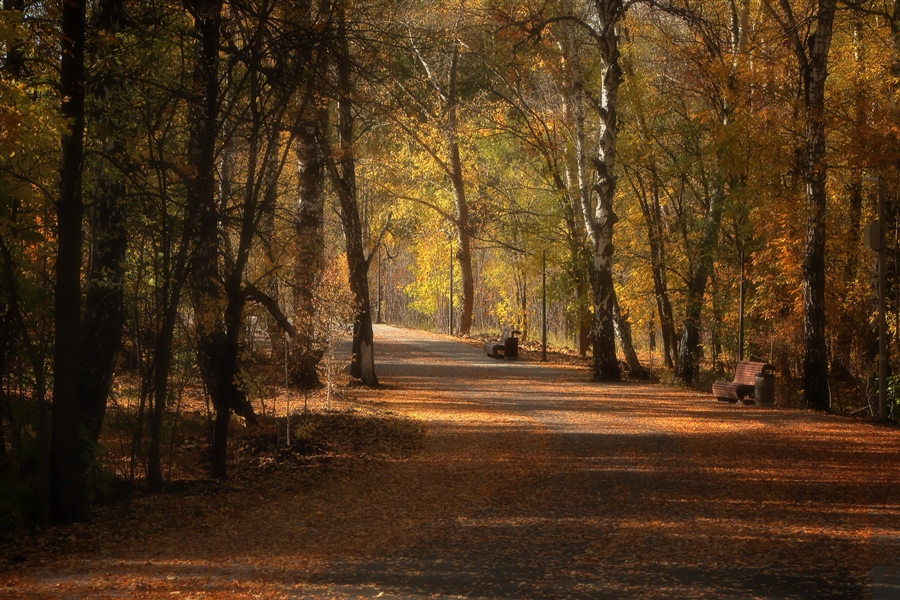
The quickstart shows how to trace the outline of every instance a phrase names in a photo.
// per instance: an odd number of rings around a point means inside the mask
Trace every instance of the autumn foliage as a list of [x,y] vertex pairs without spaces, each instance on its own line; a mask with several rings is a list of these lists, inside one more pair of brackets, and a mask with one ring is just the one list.
[[[523,347],[539,342],[589,358],[594,381],[657,380],[705,391],[745,357],[775,365],[778,405],[875,418],[879,384],[886,384],[888,421],[900,416],[900,294],[897,196],[900,9],[885,0],[708,0],[392,1],[384,0],[106,0],[53,3],[4,0],[0,26],[0,528],[80,520],[98,499],[122,489],[163,491],[173,480],[183,426],[203,427],[198,443],[210,477],[228,478],[235,427],[266,427],[297,409],[273,398],[336,393],[346,364],[354,384],[382,385],[377,322],[480,338],[496,337],[506,326],[521,330]],[[881,195],[887,206],[881,238],[886,264],[888,381],[877,381],[876,256],[863,245]]]

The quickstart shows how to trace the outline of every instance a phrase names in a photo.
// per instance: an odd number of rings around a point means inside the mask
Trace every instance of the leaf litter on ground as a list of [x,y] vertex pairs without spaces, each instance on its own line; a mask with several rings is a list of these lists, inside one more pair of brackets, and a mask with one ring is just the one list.
[[0,576],[4,598],[68,595],[163,597],[353,597],[574,597],[792,598],[867,597],[891,589],[900,570],[900,439],[897,429],[811,412],[724,405],[690,390],[640,384],[594,385],[584,370],[570,366],[484,361],[474,352],[453,360],[441,353],[450,338],[381,327],[378,331],[384,388],[356,391],[351,404],[358,411],[293,416],[291,448],[267,446],[271,430],[236,437],[235,479],[224,483],[192,482],[171,495],[134,497],[121,506],[102,507],[93,523],[35,534],[22,546],[40,548]]

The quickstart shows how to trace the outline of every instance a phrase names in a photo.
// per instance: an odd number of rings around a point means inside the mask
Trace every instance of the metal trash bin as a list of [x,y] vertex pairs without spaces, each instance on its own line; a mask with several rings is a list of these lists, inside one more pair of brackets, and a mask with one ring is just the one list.
[[504,348],[503,357],[509,359],[513,359],[517,358],[518,354],[518,338],[516,338],[514,334],[512,334],[504,340]]
[[775,398],[775,375],[770,372],[763,372],[755,376],[754,381],[754,398],[756,406],[773,406]]

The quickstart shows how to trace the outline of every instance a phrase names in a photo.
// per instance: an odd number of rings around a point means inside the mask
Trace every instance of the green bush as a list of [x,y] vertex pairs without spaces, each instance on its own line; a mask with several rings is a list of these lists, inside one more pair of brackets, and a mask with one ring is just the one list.
[[900,421],[900,375],[888,377],[888,382],[886,398],[887,418],[889,421],[896,422]]

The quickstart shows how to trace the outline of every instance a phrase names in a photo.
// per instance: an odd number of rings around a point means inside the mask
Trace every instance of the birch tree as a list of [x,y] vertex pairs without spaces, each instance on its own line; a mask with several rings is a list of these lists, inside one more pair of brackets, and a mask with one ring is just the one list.
[[[599,61],[599,93],[592,104],[599,117],[598,143],[595,156],[586,157],[582,128],[577,124],[583,122],[582,101],[584,86],[578,79],[574,83],[574,96],[578,159],[581,212],[592,247],[591,281],[594,313],[592,330],[593,350],[593,379],[600,381],[617,381],[621,376],[615,349],[615,295],[612,266],[614,226],[618,220],[613,205],[617,184],[616,161],[616,147],[618,131],[618,94],[622,76],[619,45],[619,25],[625,13],[626,7],[622,0],[593,0],[588,3],[589,16],[584,19],[564,15],[552,21],[570,21],[587,31],[593,42],[593,48]],[[593,185],[587,190],[586,158],[594,172]]]

